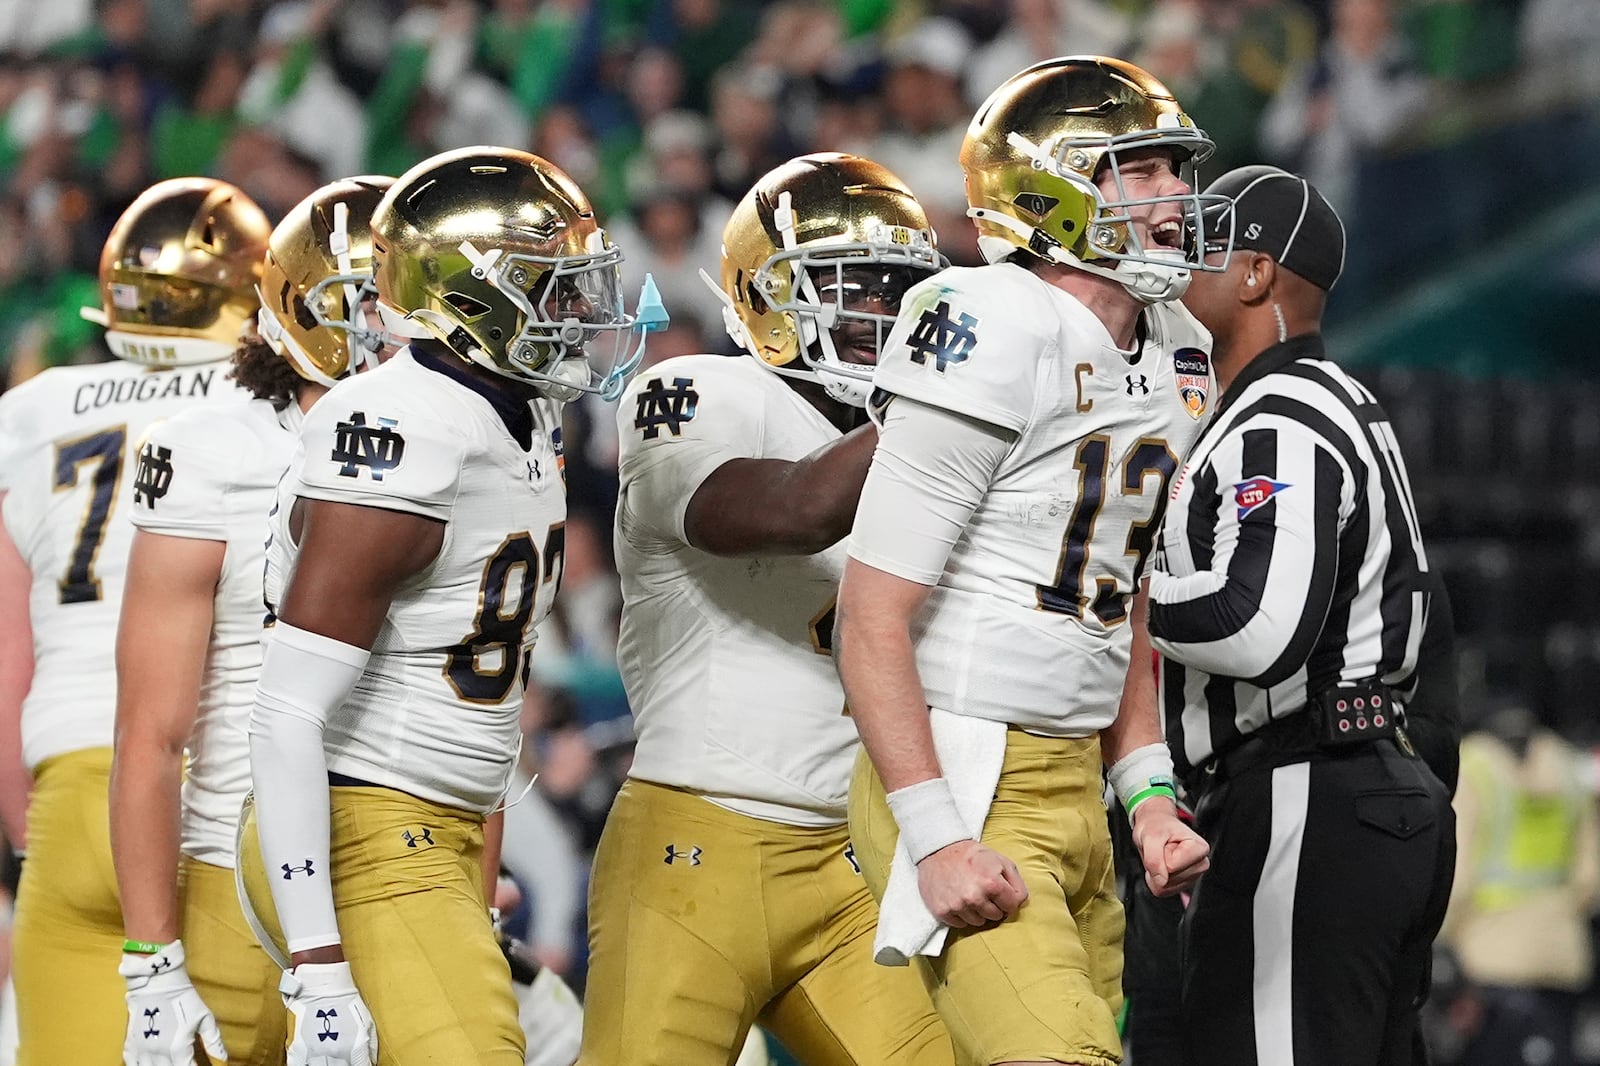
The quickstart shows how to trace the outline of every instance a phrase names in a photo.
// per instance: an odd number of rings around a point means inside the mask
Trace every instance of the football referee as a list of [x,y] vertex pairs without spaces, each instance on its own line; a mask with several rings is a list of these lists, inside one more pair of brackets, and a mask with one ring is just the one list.
[[1184,301],[1215,337],[1214,363],[1223,399],[1180,474],[1166,516],[1151,591],[1150,632],[1162,657],[1161,698],[1175,765],[1198,804],[1197,822],[1213,853],[1183,920],[1183,1025],[1187,1066],[1409,1066],[1422,1061],[1416,1011],[1425,992],[1432,941],[1444,916],[1455,862],[1454,820],[1446,789],[1417,755],[1403,725],[1429,604],[1427,564],[1407,476],[1386,414],[1368,391],[1326,358],[1319,326],[1326,296],[1342,270],[1345,232],[1336,213],[1306,180],[1260,165],[1229,172],[1208,188],[1230,202],[1206,221],[1208,243],[1223,271],[1196,274]]

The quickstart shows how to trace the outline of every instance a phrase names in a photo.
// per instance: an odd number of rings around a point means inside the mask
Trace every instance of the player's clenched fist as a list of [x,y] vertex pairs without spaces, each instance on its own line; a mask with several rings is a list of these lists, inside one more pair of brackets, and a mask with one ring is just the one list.
[[1003,920],[1016,912],[1028,897],[1028,891],[1015,864],[1008,858],[978,841],[962,839],[923,858],[917,867],[921,895],[930,912],[941,922],[952,927],[979,927]]

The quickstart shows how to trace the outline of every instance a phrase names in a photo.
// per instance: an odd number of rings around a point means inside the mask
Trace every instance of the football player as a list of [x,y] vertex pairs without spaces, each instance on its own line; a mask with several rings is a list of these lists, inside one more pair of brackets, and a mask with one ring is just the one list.
[[[24,701],[0,706],[8,730],[21,729],[22,754],[34,785],[26,816],[28,853],[17,903],[13,948],[21,1064],[118,1062],[124,1027],[123,982],[116,974],[125,936],[109,841],[107,795],[117,699],[113,646],[133,528],[125,517],[161,486],[139,480],[138,441],[153,422],[189,407],[236,395],[224,362],[255,305],[255,286],[271,226],[262,212],[241,190],[220,181],[194,178],[160,182],[136,198],[112,229],[98,267],[101,306],[84,313],[105,326],[107,343],[120,362],[50,369],[0,397],[0,474],[5,535],[0,640],[16,653],[31,646],[32,678]],[[22,846],[20,811],[6,810],[7,835]]]
[[336,382],[392,351],[366,297],[373,265],[369,219],[392,178],[364,177],[327,184],[297,205],[272,232],[262,273],[258,336],[249,330],[234,357],[232,375],[253,398],[190,409],[153,427],[140,450],[132,517],[135,526],[118,637],[116,745],[111,777],[111,837],[127,938],[120,970],[127,983],[126,1066],[188,1066],[198,1030],[211,1056],[253,1066],[283,1062],[286,1016],[277,989],[280,969],[258,944],[239,907],[233,872],[238,815],[250,782],[247,726],[261,664],[262,576],[269,510],[305,413]]
[[1037,64],[1001,85],[975,115],[959,157],[987,266],[948,271],[909,294],[874,375],[880,442],[851,534],[839,605],[840,670],[865,750],[852,783],[849,824],[869,887],[884,901],[879,946],[885,961],[915,959],[964,1063],[1055,1063],[1108,1066],[1120,1060],[1121,914],[1101,793],[1102,754],[1125,804],[1154,890],[1173,893],[1205,867],[1206,846],[1176,818],[1169,758],[1158,728],[1145,619],[1144,567],[1174,468],[1200,432],[1212,388],[1206,333],[1175,300],[1200,262],[1193,234],[1200,210],[1191,170],[1213,147],[1164,86],[1135,65],[1100,57],[1069,57]]
[[925,212],[902,181],[873,161],[823,153],[793,159],[763,176],[738,204],[724,230],[721,281],[728,330],[749,356],[692,355],[664,361],[636,380],[618,408],[621,486],[614,533],[624,598],[618,655],[639,740],[629,776],[609,814],[591,878],[589,986],[582,1066],[718,1066],[730,1062],[757,1020],[808,1066],[951,1063],[950,1041],[915,975],[873,966],[869,949],[877,910],[860,878],[844,821],[850,768],[858,743],[829,654],[833,606],[847,532],[877,437],[864,415],[873,363],[907,289],[942,266]]
[[557,167],[524,151],[478,147],[433,156],[398,178],[372,217],[377,297],[387,328],[412,340],[382,367],[340,384],[306,415],[296,455],[279,489],[267,551],[266,598],[273,616],[249,729],[255,812],[242,827],[241,870],[253,910],[275,914],[290,966],[281,984],[291,1015],[290,1064],[522,1064],[525,1050],[507,962],[499,950],[485,901],[484,820],[502,801],[516,758],[523,679],[537,624],[550,609],[562,571],[566,506],[560,431],[561,405],[587,390],[615,396],[643,349],[622,355],[634,326],[618,292],[621,251],[609,242],[583,192]]

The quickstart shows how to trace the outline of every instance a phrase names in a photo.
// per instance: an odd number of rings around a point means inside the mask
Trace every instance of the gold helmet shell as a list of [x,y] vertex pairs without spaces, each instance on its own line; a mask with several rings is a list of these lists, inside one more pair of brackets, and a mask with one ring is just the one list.
[[844,363],[835,356],[829,330],[845,319],[864,319],[879,326],[879,347],[895,316],[848,310],[839,303],[822,301],[815,280],[819,273],[865,263],[907,268],[914,279],[945,266],[925,210],[902,179],[872,160],[841,153],[816,153],[791,159],[761,177],[735,207],[723,233],[720,289],[726,303],[725,324],[733,339],[768,367],[785,374],[832,383],[842,380],[870,381],[872,366]]
[[[1070,56],[1044,61],[1014,75],[992,93],[971,121],[959,157],[965,176],[969,215],[975,219],[986,258],[995,261],[1021,247],[1040,257],[1079,265],[1096,260],[1117,260],[1197,268],[1203,265],[1195,234],[1204,197],[1194,194],[1193,166],[1211,155],[1215,145],[1191,120],[1165,85],[1135,64],[1102,56]],[[1181,196],[1139,200],[1127,198],[1117,168],[1118,153],[1149,148],[1167,148],[1190,192]],[[1187,241],[1180,260],[1171,249],[1144,246],[1129,222],[1129,208],[1163,200],[1182,203]],[[1106,196],[1095,183],[1105,166],[1115,176],[1116,196]]]
[[98,274],[101,307],[83,309],[83,316],[106,327],[108,347],[121,358],[157,367],[209,362],[227,357],[236,347],[241,328],[257,308],[256,286],[271,227],[263,211],[239,188],[219,180],[197,177],[165,180],[148,188],[120,215],[102,250]]
[[609,337],[615,347],[608,365],[615,367],[634,321],[624,310],[620,293],[621,251],[611,244],[585,194],[562,169],[537,156],[511,148],[471,147],[435,155],[403,174],[382,199],[372,219],[377,296],[388,330],[403,337],[434,336],[459,356],[502,375],[539,384],[554,398],[568,401],[579,391],[600,391],[589,368],[590,346]]
[[362,311],[361,300],[371,289],[373,258],[370,218],[394,179],[381,176],[359,176],[325,184],[292,208],[272,232],[261,272],[259,330],[261,337],[305,379],[329,386],[360,367],[374,363],[384,336],[374,313],[370,322]]

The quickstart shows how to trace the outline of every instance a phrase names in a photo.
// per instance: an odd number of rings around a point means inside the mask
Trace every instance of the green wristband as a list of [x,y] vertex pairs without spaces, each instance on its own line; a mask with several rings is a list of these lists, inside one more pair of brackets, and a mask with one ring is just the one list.
[[123,952],[128,953],[151,955],[158,954],[164,950],[167,945],[155,943],[126,939],[123,946]]
[[1126,810],[1131,818],[1136,807],[1146,800],[1159,796],[1163,796],[1176,802],[1176,793],[1173,787],[1164,783],[1152,783],[1146,788],[1134,794],[1126,803]]

